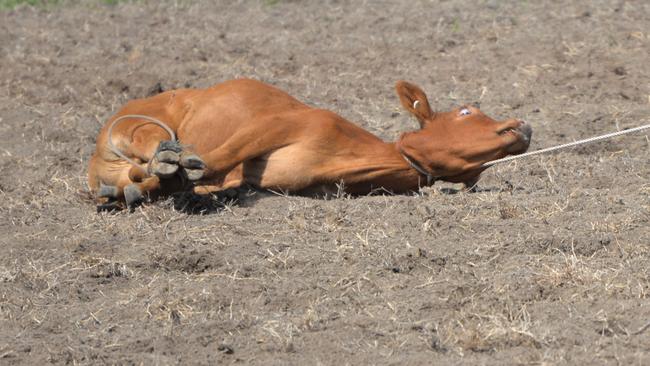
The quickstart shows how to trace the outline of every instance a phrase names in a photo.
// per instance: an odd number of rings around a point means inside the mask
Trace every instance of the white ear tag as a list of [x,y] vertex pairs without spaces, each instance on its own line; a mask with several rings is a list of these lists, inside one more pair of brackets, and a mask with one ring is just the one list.
[[414,101],[413,105],[413,109],[417,109],[417,107],[420,102],[421,101],[418,100]]

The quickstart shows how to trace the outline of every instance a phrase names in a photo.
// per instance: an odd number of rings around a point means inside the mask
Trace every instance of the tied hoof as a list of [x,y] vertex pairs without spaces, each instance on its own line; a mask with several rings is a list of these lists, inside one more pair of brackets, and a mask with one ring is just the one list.
[[157,153],[156,152],[155,159],[156,159],[160,162],[173,164],[178,162],[180,158],[179,154],[177,152],[166,150],[165,150]]
[[180,153],[182,152],[182,148],[178,142],[174,141],[161,141],[150,164],[150,173],[151,173],[163,179],[172,177],[178,170],[178,163],[180,159]]
[[115,186],[111,186],[100,183],[100,186],[98,191],[97,192],[97,196],[101,198],[114,198],[118,197],[119,191],[117,187]]
[[128,184],[124,189],[124,196],[126,204],[129,209],[133,209],[139,205],[144,201],[144,196],[141,190],[137,185],[133,184]]
[[164,179],[171,178],[178,170],[178,165],[174,164],[166,163],[164,162],[152,161],[150,168],[150,172],[155,175],[159,177]]
[[191,181],[195,181],[201,179],[204,174],[206,165],[203,161],[198,155],[191,153],[183,153],[180,160],[180,164],[183,168],[184,175]]
[[179,142],[175,141],[167,140],[160,141],[160,142],[156,152],[165,151],[170,151],[178,153],[181,153],[183,149],[182,148]]
[[98,213],[103,212],[109,212],[118,211],[124,208],[121,204],[120,206],[120,202],[114,199],[105,203],[97,205],[96,208]]
[[183,170],[184,174],[188,180],[192,181],[196,181],[202,178],[204,174],[204,170],[202,169],[187,169],[187,168]]

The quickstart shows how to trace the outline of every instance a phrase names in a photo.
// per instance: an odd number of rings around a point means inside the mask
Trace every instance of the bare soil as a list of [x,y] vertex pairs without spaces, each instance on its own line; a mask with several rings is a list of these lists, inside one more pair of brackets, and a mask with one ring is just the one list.
[[644,1],[180,1],[123,2],[115,6],[72,2],[45,8],[20,7],[0,14],[0,364],[338,364],[650,364],[650,140],[642,134],[498,166],[486,171],[475,194],[441,183],[412,195],[382,195],[321,199],[243,190],[234,199],[177,197],[145,205],[134,212],[97,213],[85,185],[85,171],[100,125],[127,100],[178,87],[204,87],[235,77],[252,77],[274,84],[312,105],[331,109],[388,140],[417,125],[400,107],[392,88],[398,78],[416,82],[428,92],[432,105],[441,110],[478,101],[485,112],[497,118],[522,117],[535,127],[531,150],[649,122],[650,117],[650,2]]

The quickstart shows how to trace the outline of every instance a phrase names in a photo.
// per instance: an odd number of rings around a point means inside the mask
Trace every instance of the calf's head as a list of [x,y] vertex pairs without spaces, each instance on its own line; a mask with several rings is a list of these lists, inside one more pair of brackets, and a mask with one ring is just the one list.
[[463,106],[448,112],[432,112],[426,94],[417,86],[400,80],[395,87],[404,108],[415,116],[420,124],[420,130],[404,133],[397,144],[399,150],[406,158],[437,179],[458,183],[462,182],[469,186],[474,185],[483,170],[482,164],[513,154],[521,154],[528,149],[532,134],[532,128],[522,120],[512,119],[497,121],[487,116],[477,108],[470,106]]

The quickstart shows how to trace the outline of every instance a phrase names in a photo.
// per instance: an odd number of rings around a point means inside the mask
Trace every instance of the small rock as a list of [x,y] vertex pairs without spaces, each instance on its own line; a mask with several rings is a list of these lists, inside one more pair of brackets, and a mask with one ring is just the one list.
[[232,354],[234,353],[234,349],[230,346],[225,344],[220,344],[217,349],[221,352],[227,354]]

